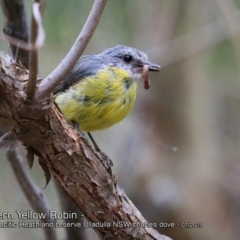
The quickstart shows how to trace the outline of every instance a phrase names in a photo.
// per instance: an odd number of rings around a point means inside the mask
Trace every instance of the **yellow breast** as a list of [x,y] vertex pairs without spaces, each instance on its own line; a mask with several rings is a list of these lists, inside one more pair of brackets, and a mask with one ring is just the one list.
[[76,84],[63,93],[61,93],[56,97],[55,101],[62,112],[69,121],[73,121],[78,123],[82,131],[86,131],[88,132],[105,129],[124,119],[132,109],[136,99],[136,89],[137,85],[136,80],[131,79],[128,71],[115,68],[117,67],[109,67],[97,72],[97,76],[91,76],[87,77]]

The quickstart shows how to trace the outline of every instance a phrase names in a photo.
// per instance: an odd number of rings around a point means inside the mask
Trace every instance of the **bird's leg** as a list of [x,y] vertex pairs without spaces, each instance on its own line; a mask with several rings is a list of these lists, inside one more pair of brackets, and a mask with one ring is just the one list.
[[97,144],[93,138],[90,132],[87,132],[87,133],[93,144],[95,149],[97,152],[101,152],[101,151]]
[[110,158],[103,152],[102,152],[93,138],[90,132],[87,132],[87,133],[93,144],[95,149],[99,156],[100,154],[101,156],[101,160],[103,164],[109,173],[110,174],[112,175],[111,166],[112,168],[113,164]]

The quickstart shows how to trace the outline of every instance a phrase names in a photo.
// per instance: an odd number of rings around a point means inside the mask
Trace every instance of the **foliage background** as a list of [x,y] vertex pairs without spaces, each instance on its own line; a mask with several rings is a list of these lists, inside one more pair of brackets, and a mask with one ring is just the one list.
[[[111,46],[122,44],[136,47],[147,53],[151,60],[163,66],[162,73],[152,75],[151,87],[147,92],[140,81],[138,91],[138,100],[133,111],[124,121],[105,131],[92,134],[104,152],[110,156],[114,163],[114,170],[120,184],[149,222],[203,222],[204,228],[161,228],[160,232],[178,240],[238,239],[240,234],[240,200],[240,169],[239,158],[240,126],[239,95],[240,85],[239,76],[240,56],[239,37],[240,1],[226,0],[201,1],[193,0],[147,0],[120,0],[112,0],[108,3],[99,25],[85,52],[87,54],[95,54]],[[78,35],[89,12],[93,1],[75,0],[67,1],[59,0],[57,1],[46,1],[44,12],[44,25],[46,33],[46,42],[40,56],[40,74],[43,78],[61,61]],[[10,166],[6,160],[4,151],[0,153],[0,212],[13,212],[17,210],[31,210],[13,176]],[[43,239],[42,229],[26,229],[22,228],[8,229],[0,228],[0,239]],[[51,205],[51,210],[59,210],[59,205],[53,182],[44,190]],[[41,188],[45,185],[44,174],[36,163],[30,174]],[[7,47],[1,34],[0,49],[7,52]],[[59,229],[59,238],[64,240],[64,231]],[[26,1],[28,12],[30,12],[31,1]],[[1,14],[0,25],[3,26],[3,18]]]

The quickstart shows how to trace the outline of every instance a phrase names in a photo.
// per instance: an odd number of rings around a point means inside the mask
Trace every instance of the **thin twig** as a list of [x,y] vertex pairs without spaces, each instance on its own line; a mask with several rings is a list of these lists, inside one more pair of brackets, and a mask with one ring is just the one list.
[[66,56],[56,68],[40,83],[39,87],[39,91],[37,97],[39,100],[44,99],[49,97],[51,93],[54,89],[66,76],[69,72],[74,66],[86,47],[90,39],[94,32],[99,21],[105,6],[108,0],[95,0],[92,9],[84,26],[82,30],[76,40],[74,44]]
[[0,137],[0,149],[12,149],[16,148],[17,143],[18,141],[14,135],[10,133],[6,133]]
[[[16,147],[14,150],[9,150],[7,153],[7,157],[11,165],[15,175],[21,188],[25,194],[26,197],[29,203],[34,210],[38,213],[46,213],[46,217],[40,219],[42,223],[52,223],[53,220],[50,218],[49,211],[49,204],[44,194],[43,193],[33,181],[25,167],[22,158],[17,149]],[[45,227],[43,229],[45,233],[45,239],[48,240],[57,240],[56,229],[53,227]]]
[[31,36],[30,41],[32,45],[36,45],[36,49],[34,49],[30,51],[29,60],[29,78],[27,87],[26,92],[29,99],[33,99],[35,96],[36,89],[36,85],[38,70],[38,46],[40,41],[41,45],[44,41],[44,34],[41,32],[44,32],[42,26],[41,22],[40,3],[38,2],[34,2],[36,3],[33,3],[32,11],[31,26]]
[[[35,44],[27,43],[21,40],[19,40],[15,38],[8,36],[7,35],[7,40],[4,36],[4,38],[0,36],[0,40],[2,40],[19,49],[21,49],[27,51],[34,50],[38,50],[41,46],[40,44],[40,46]],[[15,54],[15,57],[16,55],[19,59],[19,54]],[[27,68],[28,68],[28,64],[27,66],[23,65]]]

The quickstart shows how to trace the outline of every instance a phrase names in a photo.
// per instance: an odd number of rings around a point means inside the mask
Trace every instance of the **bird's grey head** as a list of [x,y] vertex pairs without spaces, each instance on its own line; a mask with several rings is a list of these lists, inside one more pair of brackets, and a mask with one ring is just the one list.
[[160,70],[160,66],[149,61],[147,55],[143,52],[135,48],[130,47],[121,45],[117,45],[117,46],[110,48],[107,49],[98,55],[99,57],[103,58],[104,61],[107,61],[107,64],[113,66],[119,67],[127,70],[132,73],[131,74],[133,78],[138,79],[142,77],[143,69],[144,64],[149,66],[149,71],[158,71]]

